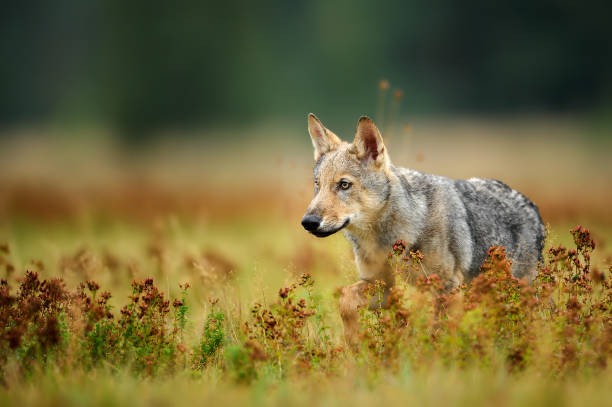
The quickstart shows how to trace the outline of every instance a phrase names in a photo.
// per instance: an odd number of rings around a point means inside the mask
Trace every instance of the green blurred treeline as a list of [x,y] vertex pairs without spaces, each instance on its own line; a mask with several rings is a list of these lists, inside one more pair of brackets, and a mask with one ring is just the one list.
[[436,0],[391,1],[259,1],[233,0],[217,1],[98,0],[4,1],[0,18],[0,126],[52,121],[100,124],[114,128],[126,137],[142,137],[159,128],[229,123],[247,123],[259,120],[302,120],[307,111],[316,111],[328,116],[374,114],[378,82],[383,77],[406,92],[402,108],[411,114],[462,113],[587,112],[609,109],[612,104],[612,28],[609,2],[582,2],[562,0],[468,1]]

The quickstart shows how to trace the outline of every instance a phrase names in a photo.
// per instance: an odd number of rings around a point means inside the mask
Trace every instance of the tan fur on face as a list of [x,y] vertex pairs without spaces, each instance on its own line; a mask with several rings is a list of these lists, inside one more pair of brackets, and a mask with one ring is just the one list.
[[[376,214],[380,209],[380,195],[362,184],[361,174],[364,170],[364,162],[356,155],[353,144],[343,142],[333,150],[327,154],[319,166],[314,180],[317,192],[306,213],[321,217],[325,225],[330,227],[335,226],[339,227],[348,219],[354,221],[358,215],[360,223],[368,223],[376,221]],[[340,190],[338,186],[342,180],[352,183],[350,189],[346,191]],[[388,168],[385,166],[377,170],[383,174],[387,174]]]
[[[332,132],[324,126],[317,117],[310,113],[308,119],[308,128],[315,151],[315,160],[320,160],[325,154],[328,159],[322,162],[315,181],[319,191],[306,212],[322,218],[324,227],[330,228],[341,227],[344,222],[352,219],[357,213],[361,218],[361,223],[366,223],[374,221],[376,212],[381,209],[378,204],[379,196],[376,192],[362,186],[360,175],[365,169],[383,172],[388,178],[389,160],[380,132],[372,120],[363,116],[358,123],[354,140],[352,144],[344,143]],[[343,180],[348,181],[352,184],[350,191],[339,191],[338,184]]]

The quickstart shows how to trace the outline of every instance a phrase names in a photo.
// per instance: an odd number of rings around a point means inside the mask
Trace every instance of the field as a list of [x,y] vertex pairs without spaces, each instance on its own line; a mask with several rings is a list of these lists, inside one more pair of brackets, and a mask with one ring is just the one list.
[[[451,294],[440,291],[435,276],[422,276],[415,285],[400,283],[390,310],[363,311],[362,347],[351,350],[344,341],[337,305],[338,288],[358,280],[350,247],[341,234],[319,240],[307,234],[298,223],[312,193],[310,141],[304,129],[302,138],[282,136],[289,130],[277,127],[257,130],[246,137],[234,131],[209,131],[219,134],[217,142],[198,142],[195,136],[179,146],[171,136],[143,151],[120,147],[93,133],[86,140],[48,132],[24,131],[18,142],[3,143],[0,155],[0,320],[0,404],[5,405],[170,405],[180,403],[279,405],[363,405],[377,403],[432,405],[610,405],[612,401],[612,258],[611,163],[609,141],[586,141],[591,129],[582,123],[537,118],[512,122],[479,120],[413,123],[410,129],[387,136],[391,157],[396,164],[458,178],[480,176],[501,179],[537,202],[550,231],[543,268],[532,286],[511,278],[502,249],[492,250],[481,278]],[[399,246],[388,250],[399,276],[419,263]]]

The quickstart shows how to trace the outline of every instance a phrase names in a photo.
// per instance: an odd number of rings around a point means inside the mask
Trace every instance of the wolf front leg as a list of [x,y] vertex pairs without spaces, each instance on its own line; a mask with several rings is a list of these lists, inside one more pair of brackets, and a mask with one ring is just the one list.
[[345,338],[348,344],[353,347],[358,346],[359,334],[359,310],[367,306],[368,302],[366,291],[370,283],[364,280],[363,280],[348,286],[342,287],[341,296],[339,300],[339,310],[343,321]]
[[357,346],[359,342],[359,333],[360,329],[359,318],[359,310],[366,307],[372,310],[380,307],[387,308],[390,290],[382,280],[380,282],[382,285],[382,296],[368,294],[368,289],[378,283],[364,280],[360,281],[351,285],[342,288],[341,295],[339,302],[339,310],[343,321],[345,338],[348,344],[353,347]]

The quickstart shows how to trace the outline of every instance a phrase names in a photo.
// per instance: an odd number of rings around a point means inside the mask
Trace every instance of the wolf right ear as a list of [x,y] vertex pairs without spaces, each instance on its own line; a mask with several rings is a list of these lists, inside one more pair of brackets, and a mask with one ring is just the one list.
[[314,114],[310,113],[308,116],[308,129],[314,149],[314,154],[315,162],[324,154],[334,150],[341,144],[341,140],[332,132],[324,126],[318,118]]
[[382,135],[372,120],[366,116],[362,116],[359,120],[355,137],[351,151],[355,153],[358,159],[367,164],[373,163],[378,169],[388,164],[388,159],[383,141]]

